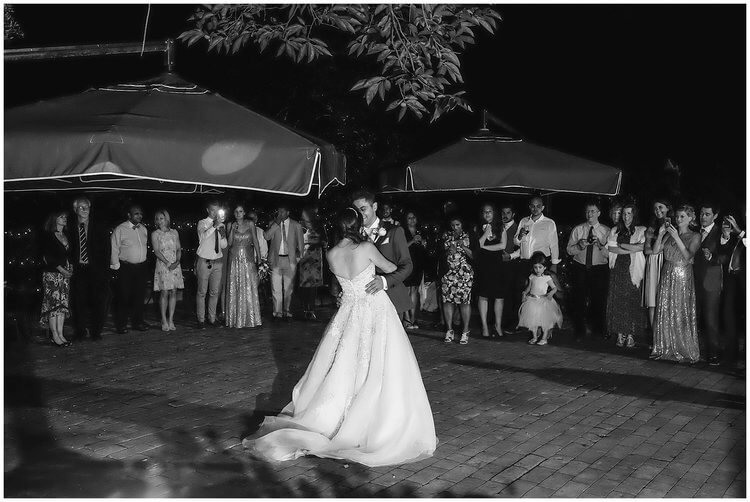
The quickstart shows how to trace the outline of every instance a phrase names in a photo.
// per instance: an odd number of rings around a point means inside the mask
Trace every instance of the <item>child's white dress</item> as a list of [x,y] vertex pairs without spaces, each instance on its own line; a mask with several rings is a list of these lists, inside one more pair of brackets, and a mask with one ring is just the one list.
[[563,319],[561,311],[554,299],[548,299],[543,295],[546,295],[550,286],[555,286],[552,277],[547,275],[537,276],[533,274],[528,277],[531,285],[530,292],[533,296],[526,296],[519,310],[519,327],[526,327],[535,333],[539,326],[546,331],[557,325],[558,327],[562,326]]

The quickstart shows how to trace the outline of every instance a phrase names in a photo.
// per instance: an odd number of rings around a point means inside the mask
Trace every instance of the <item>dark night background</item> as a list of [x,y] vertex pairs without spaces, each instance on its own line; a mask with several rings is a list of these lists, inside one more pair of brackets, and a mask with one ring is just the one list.
[[[746,129],[745,104],[745,5],[501,5],[496,8],[504,18],[495,37],[483,34],[461,59],[467,94],[475,112],[486,109],[532,141],[618,167],[624,171],[623,194],[635,196],[645,210],[651,198],[668,190],[670,178],[663,168],[668,157],[681,166],[681,197],[694,202],[706,197],[720,197],[725,205],[744,215]],[[246,47],[238,56],[207,54],[204,45],[188,48],[178,43],[176,71],[184,77],[281,122],[296,126],[337,145],[349,158],[350,185],[377,184],[379,170],[400,167],[475,131],[480,125],[479,115],[459,111],[446,115],[434,124],[408,119],[399,123],[379,105],[367,108],[361,94],[347,91],[369,63],[338,56],[301,66]],[[5,107],[82,91],[88,87],[151,77],[163,70],[162,54],[5,63]],[[148,6],[134,5],[16,5],[14,13],[26,36],[5,47],[141,41]],[[187,22],[194,5],[151,5],[147,40],[176,37],[191,25]],[[573,198],[575,208],[562,203],[572,196],[555,196],[555,214],[566,206],[578,220],[581,200]],[[419,204],[407,199],[404,204]]]

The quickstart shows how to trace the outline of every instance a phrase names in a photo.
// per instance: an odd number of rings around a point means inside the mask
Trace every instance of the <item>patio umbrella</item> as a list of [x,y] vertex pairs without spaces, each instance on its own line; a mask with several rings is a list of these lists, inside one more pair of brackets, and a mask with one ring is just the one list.
[[332,183],[345,183],[345,158],[330,144],[312,141],[282,125],[170,73],[166,73],[152,80],[89,90],[79,94],[10,109],[5,112],[4,171],[5,191],[52,190],[134,190],[168,192],[212,192],[227,188],[255,190],[288,195],[306,196],[317,186],[318,195]]
[[484,127],[475,135],[469,136],[452,145],[407,166],[405,171],[387,173],[381,179],[384,193],[409,192],[429,192],[463,190],[492,191],[511,193],[527,193],[531,191],[551,192],[569,192],[608,195],[616,195],[619,191],[621,180],[621,171],[613,167],[531,143],[521,139],[493,134]]

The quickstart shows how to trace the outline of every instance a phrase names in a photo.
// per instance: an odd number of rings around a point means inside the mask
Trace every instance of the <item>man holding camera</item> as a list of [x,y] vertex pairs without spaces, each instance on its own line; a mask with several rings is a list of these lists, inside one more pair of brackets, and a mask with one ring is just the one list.
[[[566,250],[569,255],[573,257],[571,269],[573,319],[577,339],[583,338],[584,333],[590,337],[592,331],[598,335],[604,335],[606,324],[606,305],[608,278],[609,271],[608,266],[607,240],[610,229],[598,221],[601,213],[598,202],[592,201],[585,205],[586,222],[578,225],[571,232]],[[591,329],[586,329],[586,319],[589,322]]]
[[197,281],[196,307],[197,325],[199,329],[205,329],[206,307],[206,294],[208,294],[208,324],[213,327],[218,327],[222,325],[216,322],[216,311],[220,286],[223,272],[222,252],[227,246],[226,230],[224,222],[224,211],[216,201],[210,201],[206,208],[208,215],[205,219],[198,221],[197,230],[199,241],[195,266]]
[[290,309],[291,297],[293,290],[293,281],[297,265],[302,257],[304,241],[302,227],[299,223],[289,217],[289,208],[285,206],[280,206],[273,221],[264,233],[264,238],[270,242],[268,253],[268,259],[271,270],[271,287],[273,299],[273,320],[291,320],[292,316]]

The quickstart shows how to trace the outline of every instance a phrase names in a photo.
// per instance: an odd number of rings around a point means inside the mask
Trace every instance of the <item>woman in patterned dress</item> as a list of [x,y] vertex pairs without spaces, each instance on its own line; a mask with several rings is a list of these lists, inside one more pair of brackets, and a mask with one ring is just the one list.
[[695,219],[695,210],[690,206],[681,206],[674,213],[675,223],[667,222],[660,227],[654,246],[654,252],[663,252],[664,262],[657,297],[654,325],[654,339],[651,357],[655,359],[670,360],[681,362],[697,362],[700,357],[697,329],[696,304],[693,270],[693,259],[701,244],[701,235],[688,227]]
[[235,220],[230,227],[228,241],[228,268],[226,286],[227,301],[225,322],[226,326],[239,328],[260,326],[262,324],[258,290],[259,279],[256,267],[260,260],[259,244],[254,223],[246,217],[246,212],[243,204],[238,204],[234,211]]
[[176,305],[176,289],[184,289],[184,282],[180,263],[181,255],[181,246],[178,232],[170,228],[171,220],[169,213],[165,210],[156,210],[154,218],[154,223],[157,228],[151,235],[152,248],[157,259],[155,267],[153,286],[155,291],[160,291],[160,306],[162,331],[175,331],[174,316]]
[[444,342],[449,343],[453,342],[454,336],[454,331],[451,327],[455,305],[459,305],[463,325],[463,329],[459,343],[464,345],[468,343],[470,331],[469,324],[471,313],[471,294],[474,274],[473,269],[469,261],[472,257],[471,242],[468,233],[464,231],[461,219],[457,217],[452,217],[449,222],[450,230],[443,235],[443,245],[445,250],[448,269],[442,279],[441,289],[443,304],[443,311],[445,322],[448,327],[445,337]]
[[42,254],[44,263],[42,280],[43,284],[43,299],[41,313],[41,326],[49,326],[51,343],[62,348],[72,344],[63,336],[64,319],[70,315],[69,304],[70,282],[72,275],[72,267],[70,261],[70,244],[65,231],[67,224],[67,214],[63,211],[57,211],[49,215],[45,223],[42,244]]
[[646,323],[646,317],[642,305],[642,285],[645,269],[645,259],[643,252],[646,227],[636,225],[637,210],[634,204],[627,204],[623,206],[620,222],[611,231],[608,239],[610,276],[607,303],[607,327],[609,333],[617,335],[617,347],[635,348],[635,338],[642,336]]
[[303,230],[303,255],[298,265],[299,286],[303,304],[304,318],[313,321],[317,320],[315,309],[318,288],[323,286],[323,254],[327,245],[324,227],[318,216],[317,207],[307,207],[302,212],[301,223]]
[[666,217],[671,217],[672,208],[669,202],[664,199],[656,199],[653,204],[653,218],[651,223],[646,232],[646,240],[644,246],[644,254],[647,258],[643,292],[643,305],[648,308],[649,321],[649,325],[653,333],[657,291],[663,262],[663,254],[660,252],[656,253],[653,249],[659,229],[663,226]]

